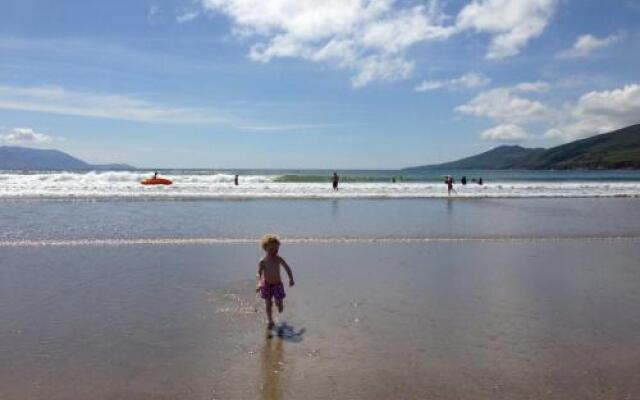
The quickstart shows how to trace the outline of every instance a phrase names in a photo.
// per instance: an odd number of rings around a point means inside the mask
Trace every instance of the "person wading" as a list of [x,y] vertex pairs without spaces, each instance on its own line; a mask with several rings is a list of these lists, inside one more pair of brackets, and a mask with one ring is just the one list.
[[332,184],[334,191],[337,191],[338,189],[339,177],[336,171],[333,172],[332,180]]

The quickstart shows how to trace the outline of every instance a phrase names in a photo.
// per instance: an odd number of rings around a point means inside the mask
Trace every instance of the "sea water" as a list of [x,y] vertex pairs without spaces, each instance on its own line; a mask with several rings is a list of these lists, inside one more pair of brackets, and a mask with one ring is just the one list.
[[[453,175],[456,180],[451,195],[467,198],[596,197],[640,197],[640,171],[436,171],[416,172],[384,170],[358,170],[338,171],[340,178],[339,191],[332,191],[330,183],[332,171],[326,170],[161,170],[160,175],[174,181],[170,186],[155,186],[141,185],[140,181],[152,175],[152,171],[137,170],[131,171],[76,172],[72,171],[44,171],[38,172],[0,171],[0,199],[245,199],[278,198],[441,198],[450,196],[443,182],[443,175]],[[467,185],[459,184],[462,176],[467,176]],[[239,174],[239,185],[234,185],[234,176]],[[477,183],[481,177],[484,184]]]

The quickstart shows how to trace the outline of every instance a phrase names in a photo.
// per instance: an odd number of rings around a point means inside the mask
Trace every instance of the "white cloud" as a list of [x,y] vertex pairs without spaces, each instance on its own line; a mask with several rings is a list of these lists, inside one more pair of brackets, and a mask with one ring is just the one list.
[[487,86],[491,81],[491,79],[480,73],[475,73],[471,72],[473,73],[468,73],[458,78],[452,80],[451,82],[453,86],[463,87],[468,88],[475,88]]
[[[352,83],[354,87],[362,87],[375,80],[390,81],[404,79],[412,73],[415,64],[406,57],[407,50],[421,42],[443,40],[467,30],[491,34],[492,40],[486,58],[495,59],[515,55],[531,40],[543,32],[555,9],[558,0],[473,0],[460,10],[455,21],[447,24],[450,18],[442,12],[439,0],[429,0],[428,5],[408,6],[397,0],[201,0],[205,9],[224,14],[232,20],[236,35],[254,42],[250,47],[249,58],[255,61],[264,62],[283,57],[300,58],[315,62],[329,62],[340,68],[353,71]],[[457,86],[473,85],[482,86],[486,84],[460,81]],[[422,88],[430,88],[428,81]]]
[[213,110],[208,110],[201,108],[193,108],[169,106],[156,104],[126,95],[74,91],[58,86],[18,87],[0,85],[0,109],[26,111],[75,116],[105,118],[119,120],[153,123],[184,124],[214,124],[226,126],[241,131],[288,131],[335,127],[340,125],[325,123],[291,123],[284,121],[275,123],[271,122],[267,123],[260,121],[232,116],[216,116]]
[[505,87],[488,90],[479,94],[469,102],[456,108],[457,112],[478,117],[486,117],[500,123],[522,123],[541,119],[547,117],[550,111],[545,105],[538,101],[523,97],[518,92],[530,90],[538,85],[522,84],[513,87]]
[[446,83],[446,81],[440,81],[426,80],[417,85],[414,90],[418,92],[423,92],[435,90],[445,87]]
[[182,23],[190,21],[198,17],[199,13],[200,12],[194,11],[188,11],[181,14],[176,17],[176,20],[178,23]]
[[541,81],[537,81],[535,82],[525,82],[515,85],[512,90],[520,92],[536,92],[540,93],[549,91],[551,87],[549,83]]
[[161,17],[161,11],[160,9],[157,5],[153,4],[148,6],[147,11],[147,21],[152,24],[154,24],[160,21]]
[[622,40],[624,36],[623,32],[622,33],[614,34],[601,39],[589,34],[583,35],[578,38],[572,48],[561,52],[557,54],[557,58],[571,58],[586,57],[596,50],[610,46]]
[[31,128],[25,127],[16,127],[4,131],[0,131],[0,141],[11,144],[37,144],[49,142],[53,139],[51,137],[45,134],[36,132]]
[[631,125],[640,123],[640,83],[631,84],[618,89],[588,92],[575,101],[561,106],[552,106],[530,97],[536,94],[548,91],[551,86],[545,82],[526,82],[514,86],[497,88],[482,92],[468,102],[456,108],[457,113],[493,120],[498,125],[482,133],[481,137],[486,140],[516,141],[525,140],[533,137],[524,130],[532,126],[545,130],[544,137],[550,139],[559,139],[563,141],[570,141],[608,132]]
[[444,40],[455,33],[455,27],[442,25],[446,17],[442,13],[437,0],[430,0],[427,6],[395,7],[396,0],[202,0],[205,8],[227,15],[234,22],[234,31],[240,36],[257,40],[250,48],[249,56],[253,61],[267,62],[275,58],[287,57],[300,58],[316,62],[329,62],[340,68],[353,71],[354,75],[351,80],[354,87],[364,86],[373,81],[392,81],[407,78],[414,69],[414,63],[406,58],[406,51],[415,44],[426,41]]
[[491,59],[498,59],[516,55],[532,39],[541,35],[552,16],[558,2],[557,0],[474,0],[462,9],[458,15],[456,25],[459,30],[473,29],[477,32],[491,34],[492,38],[486,58]]
[[578,139],[622,128],[633,124],[640,123],[640,84],[631,84],[619,89],[604,91],[593,91],[585,94],[574,104],[568,105],[567,110],[570,119],[564,123],[550,128],[544,135],[549,138],[559,138],[566,141]]
[[483,74],[474,72],[469,72],[457,78],[443,81],[424,81],[415,87],[415,91],[421,92],[439,89],[442,88],[477,88],[487,86],[492,80]]
[[352,86],[356,88],[363,87],[374,80],[393,81],[404,79],[409,76],[414,67],[414,64],[402,58],[397,58],[381,55],[372,55],[358,61],[358,74],[351,79]]
[[146,122],[187,124],[192,123],[220,123],[228,120],[216,117],[206,110],[195,108],[175,107],[160,105],[121,94],[109,94],[85,92],[69,90],[59,86],[20,87],[8,86],[0,86],[0,109],[5,109],[102,118]]
[[428,0],[425,5],[408,5],[405,1],[393,0],[201,0],[204,9],[226,15],[233,22],[233,33],[250,42],[249,58],[254,61],[268,62],[275,58],[298,58],[316,62],[328,62],[340,68],[353,71],[352,84],[357,88],[376,80],[391,81],[408,78],[414,68],[414,63],[407,58],[407,51],[416,44],[431,41],[445,40],[458,33],[470,30],[491,35],[492,39],[486,58],[496,59],[517,55],[527,43],[541,34],[549,22],[559,0],[473,0],[462,8],[454,20],[443,13],[439,0]]
[[504,142],[520,142],[525,141],[529,139],[529,134],[521,127],[517,125],[513,124],[502,124],[489,129],[482,132],[481,137],[484,140]]

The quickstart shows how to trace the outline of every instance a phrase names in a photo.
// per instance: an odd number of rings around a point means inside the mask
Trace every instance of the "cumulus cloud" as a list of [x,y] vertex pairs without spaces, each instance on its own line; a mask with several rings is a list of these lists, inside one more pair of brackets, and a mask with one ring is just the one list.
[[550,20],[558,0],[473,0],[460,10],[456,18],[449,17],[442,10],[439,0],[429,0],[424,4],[412,5],[394,0],[201,0],[205,9],[226,15],[232,22],[234,33],[253,42],[249,50],[249,59],[260,62],[268,62],[275,58],[300,58],[315,62],[328,62],[341,68],[353,71],[352,84],[357,88],[376,80],[391,81],[407,78],[414,69],[414,63],[407,58],[407,51],[416,44],[431,41],[445,40],[458,33],[470,30],[491,35],[491,43],[486,58],[495,59],[516,55],[532,39],[540,35]]
[[552,85],[542,81],[524,82],[512,86],[496,88],[482,92],[466,103],[456,108],[458,113],[492,120],[497,125],[481,133],[481,139],[503,142],[521,142],[533,138],[522,126],[533,123],[543,123],[554,118],[556,112],[542,102],[530,97],[549,90]]
[[567,108],[568,120],[564,123],[550,128],[544,135],[549,138],[557,138],[568,141],[588,137],[596,134],[603,133],[622,128],[629,125],[640,123],[640,84],[631,84],[619,89],[604,91],[592,91],[581,96],[576,103],[570,104]]
[[500,59],[518,54],[529,41],[541,35],[551,18],[557,5],[557,0],[474,0],[461,10],[457,17],[456,27],[460,30],[471,29],[481,33],[486,33],[492,36],[491,42],[485,58],[492,59]]
[[225,14],[233,21],[235,32],[243,37],[252,37],[255,41],[249,51],[249,58],[255,61],[264,62],[283,57],[300,58],[316,62],[327,62],[353,72],[352,83],[353,87],[361,87],[375,80],[394,81],[408,77],[414,69],[414,62],[406,58],[406,50],[420,42],[446,39],[456,32],[454,26],[444,26],[443,22],[446,18],[440,9],[438,1],[432,0],[426,5],[395,7],[395,0],[328,0],[324,1],[306,0],[203,0],[203,4],[207,9]]
[[482,132],[481,137],[484,140],[504,142],[520,142],[525,141],[529,139],[529,134],[521,127],[517,125],[513,124],[502,124],[489,129]]
[[0,141],[10,144],[37,144],[49,142],[53,139],[51,137],[45,134],[36,132],[31,128],[27,127],[16,127],[6,130],[0,131]]
[[470,72],[456,78],[440,81],[426,80],[415,87],[415,91],[422,92],[440,89],[443,88],[477,88],[487,86],[492,80],[482,73]]
[[490,119],[498,125],[481,133],[481,137],[486,140],[517,141],[527,140],[533,137],[525,130],[534,127],[545,132],[544,137],[550,139],[558,139],[562,141],[570,141],[608,132],[631,125],[640,123],[640,84],[636,83],[616,89],[600,91],[592,91],[584,94],[574,101],[554,107],[534,98],[535,95],[550,90],[550,85],[545,82],[526,82],[514,86],[497,88],[482,92],[468,102],[456,108],[457,113]]
[[520,93],[534,90],[540,90],[542,83],[527,83],[511,87],[505,87],[497,88],[482,92],[467,103],[456,108],[456,111],[462,114],[488,118],[500,123],[511,123],[515,124],[533,121],[544,118],[549,115],[549,108],[539,101],[524,97]]
[[598,38],[589,34],[579,36],[574,45],[571,49],[565,50],[557,54],[557,57],[566,59],[571,58],[585,57],[599,49],[607,47],[619,42],[623,39],[624,35],[623,33],[618,33],[602,38]]

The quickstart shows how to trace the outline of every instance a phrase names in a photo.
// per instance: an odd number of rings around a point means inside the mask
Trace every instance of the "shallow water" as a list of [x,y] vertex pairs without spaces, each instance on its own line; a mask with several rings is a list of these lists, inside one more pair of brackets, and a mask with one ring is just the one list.
[[4,248],[0,266],[2,272],[0,346],[0,397],[4,399],[42,398],[57,399],[154,398],[232,399],[411,398],[480,399],[491,398],[604,399],[633,398],[640,390],[640,319],[636,311],[640,296],[639,242],[576,242],[530,243],[334,244],[293,244],[284,246],[282,253],[294,268],[297,285],[288,289],[283,318],[294,337],[266,337],[261,303],[255,298],[253,276],[259,252],[254,245]]
[[163,239],[170,242],[193,238],[208,240],[242,239],[253,240],[267,232],[275,232],[286,238],[405,238],[531,238],[633,236],[640,236],[640,201],[636,199],[504,199],[444,200],[440,199],[342,200],[162,201],[0,201],[0,241],[29,240],[90,239]]

